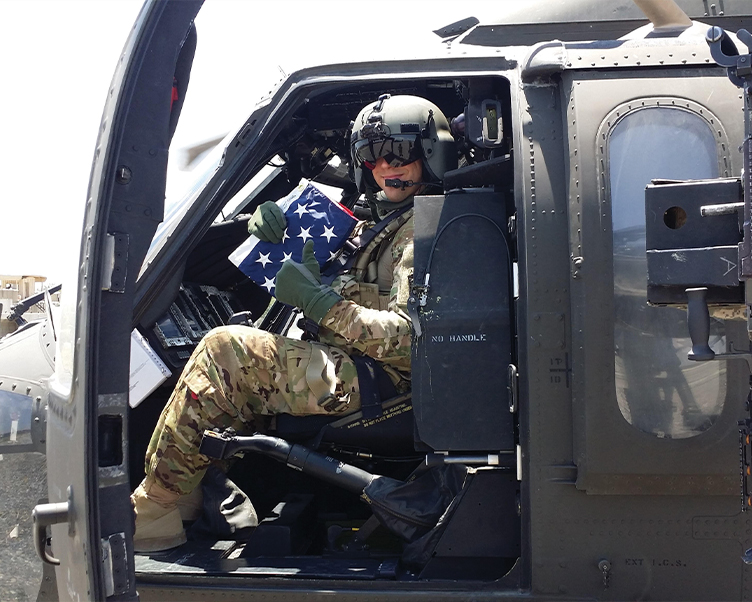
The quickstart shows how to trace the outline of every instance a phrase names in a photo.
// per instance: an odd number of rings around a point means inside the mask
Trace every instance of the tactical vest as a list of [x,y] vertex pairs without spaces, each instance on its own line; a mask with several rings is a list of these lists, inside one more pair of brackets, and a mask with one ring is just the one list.
[[393,275],[391,261],[391,252],[395,235],[413,215],[413,207],[409,206],[392,214],[352,239],[346,242],[341,254],[325,272],[325,276],[335,271],[348,273],[338,278],[341,284],[339,292],[345,297],[364,307],[382,310],[388,309],[391,288],[393,283]]

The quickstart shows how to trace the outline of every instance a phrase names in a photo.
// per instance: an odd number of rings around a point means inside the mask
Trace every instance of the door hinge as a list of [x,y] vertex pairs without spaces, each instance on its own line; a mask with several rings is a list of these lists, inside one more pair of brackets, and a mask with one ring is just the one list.
[[126,533],[122,532],[111,535],[106,538],[101,540],[102,548],[102,561],[105,589],[105,593],[107,597],[124,594],[129,590],[127,558],[125,534]]
[[124,233],[107,233],[105,237],[103,252],[103,257],[102,290],[117,293],[124,293],[127,274],[127,270],[129,239],[128,235]]
[[581,277],[582,270],[584,261],[583,257],[579,256],[571,256],[571,272],[572,278],[576,279]]
[[508,364],[508,383],[509,405],[509,409],[510,413],[516,413],[518,409],[518,372],[516,366],[513,364]]

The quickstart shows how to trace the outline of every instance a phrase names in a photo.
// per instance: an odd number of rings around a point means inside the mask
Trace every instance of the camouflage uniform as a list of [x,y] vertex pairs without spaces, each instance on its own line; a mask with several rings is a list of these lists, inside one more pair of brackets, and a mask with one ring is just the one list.
[[[203,430],[217,427],[249,430],[258,416],[282,413],[301,415],[355,412],[360,406],[356,368],[349,355],[362,354],[379,360],[396,383],[409,383],[411,327],[406,308],[413,263],[413,220],[411,216],[390,240],[381,243],[377,255],[376,284],[360,283],[351,276],[338,277],[332,287],[344,297],[326,315],[320,325],[320,343],[309,343],[242,326],[219,327],[208,333],[193,352],[157,424],[146,454],[146,474],[154,476],[166,490],[186,495],[199,483],[210,461],[197,452]],[[313,353],[323,362],[331,376],[334,399],[324,404],[310,388],[306,375]],[[390,294],[378,295],[377,285]]]

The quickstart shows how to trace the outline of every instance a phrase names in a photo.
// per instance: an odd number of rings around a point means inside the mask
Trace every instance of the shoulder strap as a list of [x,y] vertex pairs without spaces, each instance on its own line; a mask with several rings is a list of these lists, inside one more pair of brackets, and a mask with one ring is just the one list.
[[382,220],[353,239],[345,241],[338,256],[326,265],[322,271],[322,282],[330,283],[336,276],[355,268],[355,274],[358,279],[367,266],[370,255],[375,248],[386,238],[403,226],[411,218],[413,211],[412,204],[390,214]]

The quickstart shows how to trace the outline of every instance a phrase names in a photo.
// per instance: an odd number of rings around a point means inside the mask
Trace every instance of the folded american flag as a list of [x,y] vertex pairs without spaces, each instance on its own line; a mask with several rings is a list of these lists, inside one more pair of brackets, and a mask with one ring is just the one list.
[[335,257],[338,250],[348,238],[357,222],[356,218],[345,208],[331,200],[311,184],[304,182],[284,198],[277,202],[285,215],[287,223],[282,242],[277,244],[262,241],[252,235],[229,256],[230,261],[235,265],[247,276],[273,294],[276,275],[283,263],[289,259],[301,261],[303,246],[307,240],[313,239],[316,258],[321,266]]

